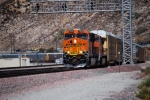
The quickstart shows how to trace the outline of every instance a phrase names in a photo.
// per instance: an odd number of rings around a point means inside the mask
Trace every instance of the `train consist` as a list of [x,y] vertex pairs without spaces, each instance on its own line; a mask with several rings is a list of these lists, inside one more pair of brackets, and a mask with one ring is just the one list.
[[[81,31],[80,29],[75,29],[71,31],[67,30],[64,32],[63,51],[63,57],[64,63],[66,67],[80,67],[95,66],[99,66],[103,65],[107,66],[109,64],[115,64],[122,63],[122,57],[123,53],[122,40],[120,37],[113,34],[109,32],[107,32],[103,30],[94,30],[90,32],[85,30]],[[143,48],[139,45],[134,43],[134,46],[136,46],[136,62],[143,61],[145,61],[145,55],[144,48]]]

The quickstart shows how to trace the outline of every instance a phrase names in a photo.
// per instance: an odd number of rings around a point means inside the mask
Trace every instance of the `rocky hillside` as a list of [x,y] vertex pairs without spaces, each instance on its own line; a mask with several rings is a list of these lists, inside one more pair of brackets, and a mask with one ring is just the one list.
[[[117,12],[99,12],[93,13],[78,13],[72,14],[74,13],[52,14],[31,14],[29,10],[30,3],[28,2],[31,0],[1,0],[4,2],[0,2],[0,31],[1,29],[0,38],[0,51],[9,50],[13,47],[13,50],[20,49],[24,49],[24,50],[28,49],[43,48],[48,49],[52,47],[56,48],[57,47],[61,48],[62,38],[62,34],[64,30],[69,29],[77,28],[89,30],[100,29],[106,30],[118,35],[121,35],[121,13]],[[146,43],[150,42],[150,31],[149,27],[150,23],[150,4],[148,0],[148,2],[144,2],[140,0],[136,0],[136,8],[134,14],[135,14],[135,18],[134,23],[135,21],[136,42],[141,43]]]
[[149,43],[150,45],[150,27],[149,29],[150,25],[150,1],[148,0],[137,0],[135,7],[136,7],[134,14],[135,14],[135,19],[134,17],[135,25],[136,41],[136,42],[141,44],[145,44]]

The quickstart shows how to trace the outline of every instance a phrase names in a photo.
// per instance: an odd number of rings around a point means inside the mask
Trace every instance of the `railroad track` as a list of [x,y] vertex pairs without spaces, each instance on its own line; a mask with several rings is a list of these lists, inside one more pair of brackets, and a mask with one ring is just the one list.
[[9,77],[20,76],[25,75],[40,74],[45,73],[58,72],[70,70],[70,69],[64,67],[59,65],[54,64],[54,65],[39,66],[35,66],[25,67],[20,67],[6,68],[0,68],[0,78]]
[[49,73],[62,72],[67,71],[80,70],[91,69],[98,68],[100,67],[96,67],[80,68],[67,68],[62,65],[54,64],[53,65],[49,65],[37,66],[20,67],[6,68],[0,68],[0,78],[11,77],[20,76],[29,75],[38,74]]

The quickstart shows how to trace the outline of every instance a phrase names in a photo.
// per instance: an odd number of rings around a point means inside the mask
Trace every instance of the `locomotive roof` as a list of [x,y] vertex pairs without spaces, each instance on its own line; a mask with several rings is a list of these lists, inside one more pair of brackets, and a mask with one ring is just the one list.
[[91,33],[96,34],[104,38],[106,38],[106,35],[109,35],[113,37],[121,39],[119,36],[115,35],[110,32],[108,32],[104,30],[92,30]]

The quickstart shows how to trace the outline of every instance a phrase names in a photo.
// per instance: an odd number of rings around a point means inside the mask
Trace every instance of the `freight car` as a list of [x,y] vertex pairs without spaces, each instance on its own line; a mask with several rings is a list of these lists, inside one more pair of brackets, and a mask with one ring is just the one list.
[[101,55],[103,56],[101,57],[106,56],[107,58],[107,64],[117,64],[122,63],[122,57],[123,53],[122,50],[123,52],[122,45],[122,41],[120,37],[109,32],[102,30],[92,30],[91,33],[96,34],[100,36],[101,36],[102,45],[103,51]]
[[31,59],[29,60],[32,62],[38,62],[36,61],[43,62],[55,62],[56,59],[58,59],[62,58],[62,53],[33,53],[31,54],[27,54],[22,57],[26,57]]
[[[93,30],[90,32],[89,32],[85,30],[81,31],[80,29],[75,29],[71,31],[68,30],[64,32],[63,51],[63,55],[64,65],[67,67],[80,67],[95,66],[99,66],[104,65],[106,66],[110,64],[121,64],[123,60],[123,53],[122,40],[120,37],[113,34],[109,32],[102,30]],[[142,59],[142,55],[144,55],[144,48],[141,47],[137,44],[133,44],[140,50],[135,54],[137,55],[136,60],[140,61],[140,60],[144,61],[144,56]]]
[[133,42],[133,46],[135,46],[135,50],[136,54],[135,63],[142,63],[146,61],[146,53],[145,48],[138,44],[134,43]]
[[2,56],[0,56],[0,58],[5,58],[3,59],[12,58],[21,58],[19,57],[24,58],[30,58],[30,62],[38,62],[36,61],[43,62],[55,62],[56,59],[59,59],[63,57],[63,53],[28,53],[26,54],[2,54]]

